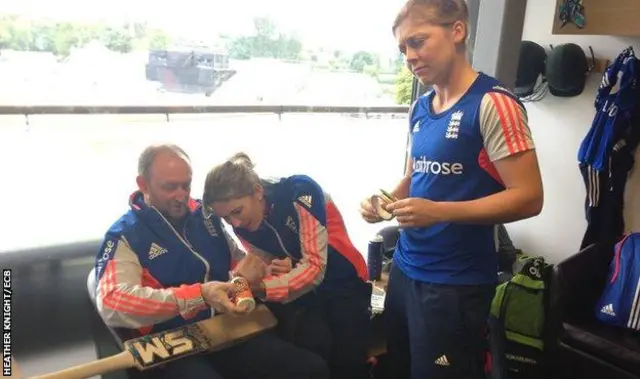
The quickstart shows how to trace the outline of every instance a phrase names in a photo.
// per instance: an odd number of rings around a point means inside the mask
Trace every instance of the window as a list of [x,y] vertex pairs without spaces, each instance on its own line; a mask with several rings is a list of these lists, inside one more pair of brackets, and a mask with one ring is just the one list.
[[[188,0],[170,6],[118,0],[84,3],[68,0],[33,0],[25,2],[2,2],[0,8],[0,105],[17,114],[0,116],[0,159],[7,163],[0,195],[5,201],[0,251],[100,238],[113,221],[127,209],[128,195],[135,189],[136,159],[143,148],[153,142],[176,142],[192,156],[194,168],[193,196],[200,197],[205,171],[237,151],[246,151],[256,163],[258,171],[265,176],[305,173],[315,178],[334,197],[347,223],[352,238],[364,253],[368,239],[381,225],[369,225],[360,220],[357,208],[361,199],[379,188],[391,188],[402,175],[407,128],[406,111],[411,95],[411,76],[402,71],[403,63],[389,29],[402,0],[383,2],[330,0],[313,4],[284,0],[220,1]],[[220,113],[223,106],[263,106],[265,111],[257,113],[256,108]],[[87,110],[93,114],[50,114],[52,109]],[[183,113],[193,107],[219,106],[217,112]],[[182,114],[168,110],[145,114],[152,107],[182,107]],[[315,107],[323,112],[288,112],[292,106]],[[118,114],[119,107],[139,107],[140,113]],[[327,107],[351,107],[335,112],[326,112]]]

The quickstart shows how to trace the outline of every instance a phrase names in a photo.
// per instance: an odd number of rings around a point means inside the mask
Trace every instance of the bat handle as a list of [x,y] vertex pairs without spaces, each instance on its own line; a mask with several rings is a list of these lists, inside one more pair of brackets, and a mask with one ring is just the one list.
[[116,355],[106,358],[76,366],[56,372],[28,378],[31,379],[83,379],[106,373],[120,369],[130,368],[135,366],[135,361],[127,350]]

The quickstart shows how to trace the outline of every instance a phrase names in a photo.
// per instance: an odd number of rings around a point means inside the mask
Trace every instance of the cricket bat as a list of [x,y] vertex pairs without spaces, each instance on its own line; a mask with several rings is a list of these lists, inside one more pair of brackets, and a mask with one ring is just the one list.
[[11,375],[6,376],[6,371],[5,373],[3,369],[2,377],[5,378],[22,379],[22,377],[21,372],[15,359],[13,356],[10,357],[11,361]]
[[251,312],[245,315],[236,316],[225,314],[182,327],[129,340],[124,343],[124,351],[116,355],[56,372],[30,378],[31,379],[82,379],[122,369],[135,368],[139,370],[144,370],[197,353],[217,351],[241,342],[275,327],[278,322],[265,305],[259,305]]
[[382,206],[397,201],[397,198],[390,193],[382,189],[381,189],[379,195],[372,196],[370,200],[371,204],[378,215],[384,220],[390,220],[394,218],[393,214],[392,214],[382,207]]

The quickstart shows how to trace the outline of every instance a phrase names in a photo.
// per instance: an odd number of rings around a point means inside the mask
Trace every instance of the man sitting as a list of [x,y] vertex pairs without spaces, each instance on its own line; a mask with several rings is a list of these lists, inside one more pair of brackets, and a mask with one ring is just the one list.
[[[137,182],[139,189],[130,196],[130,210],[114,223],[108,231],[96,260],[96,303],[103,320],[124,340],[189,324],[226,312],[241,313],[245,311],[229,300],[228,293],[233,287],[228,281],[230,269],[249,279],[265,276],[266,272],[265,264],[257,258],[244,255],[224,228],[219,218],[203,219],[201,203],[190,198],[192,171],[187,153],[175,145],[149,146],[139,157]],[[176,360],[165,365],[167,378],[196,379],[264,378],[283,379],[329,379],[326,363],[318,356],[279,339],[269,331],[248,341],[215,353],[196,355]]]

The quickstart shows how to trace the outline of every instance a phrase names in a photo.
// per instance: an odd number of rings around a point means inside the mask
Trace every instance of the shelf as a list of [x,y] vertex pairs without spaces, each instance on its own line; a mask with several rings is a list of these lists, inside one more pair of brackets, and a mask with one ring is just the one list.
[[560,7],[566,0],[556,0],[556,8],[554,14],[554,18],[552,34],[563,35],[600,35],[623,36],[640,36],[640,1],[636,0],[581,0],[584,6],[585,26],[582,30],[572,23],[567,23],[562,29],[559,17]]

